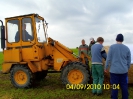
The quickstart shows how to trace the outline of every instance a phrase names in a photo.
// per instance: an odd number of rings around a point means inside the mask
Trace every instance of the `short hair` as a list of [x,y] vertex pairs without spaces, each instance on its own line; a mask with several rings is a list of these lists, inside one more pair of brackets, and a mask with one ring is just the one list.
[[82,41],[85,41],[83,38]]
[[104,42],[104,39],[102,37],[98,37],[97,40],[97,42]]

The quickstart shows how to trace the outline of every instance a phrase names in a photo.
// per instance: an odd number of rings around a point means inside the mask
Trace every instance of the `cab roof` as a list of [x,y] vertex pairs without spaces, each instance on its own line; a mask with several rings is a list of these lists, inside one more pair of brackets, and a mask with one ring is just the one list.
[[20,15],[18,16],[4,18],[7,19],[14,18],[23,17],[30,16],[35,15],[33,16],[38,16],[44,19],[44,18],[38,15],[38,14],[33,13],[31,14]]

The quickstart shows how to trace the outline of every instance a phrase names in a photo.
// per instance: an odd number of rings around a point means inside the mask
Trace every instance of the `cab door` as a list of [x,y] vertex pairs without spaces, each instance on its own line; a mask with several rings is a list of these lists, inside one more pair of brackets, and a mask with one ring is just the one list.
[[20,35],[18,38],[18,41],[15,41],[15,37],[16,33],[20,31],[20,19],[18,18],[9,19],[11,18],[7,19],[6,20],[6,49],[4,51],[4,62],[18,62],[22,61],[22,57],[21,50],[19,48],[21,45]]
[[21,20],[21,28],[22,26],[21,32],[21,36],[22,50],[22,54],[23,60],[31,60],[29,61],[35,60],[33,61],[38,60],[39,60],[37,48],[36,50],[36,38],[35,40],[36,37],[35,32],[36,34],[33,20],[33,17],[31,16],[27,16],[29,17],[23,17]]

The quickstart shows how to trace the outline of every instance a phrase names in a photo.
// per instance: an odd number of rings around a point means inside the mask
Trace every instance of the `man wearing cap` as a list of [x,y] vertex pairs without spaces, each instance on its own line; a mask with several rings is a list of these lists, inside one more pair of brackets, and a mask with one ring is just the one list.
[[79,57],[82,51],[83,52],[88,55],[88,51],[89,49],[88,45],[85,44],[85,40],[83,38],[81,42],[83,44],[79,46]]
[[88,55],[91,56],[91,46],[95,44],[96,43],[94,39],[94,38],[91,37],[90,39],[89,50]]
[[121,88],[122,92],[122,99],[128,99],[128,90],[127,79],[128,71],[130,67],[131,61],[131,54],[129,48],[123,44],[122,43],[124,40],[124,38],[122,34],[118,34],[116,38],[117,43],[110,46],[109,51],[108,53],[106,62],[105,67],[105,72],[107,72],[107,70],[109,67],[110,65],[109,73],[110,71],[110,82],[112,86],[116,86],[115,88],[113,87],[111,91],[111,98],[114,99],[118,99],[118,91],[119,87]]

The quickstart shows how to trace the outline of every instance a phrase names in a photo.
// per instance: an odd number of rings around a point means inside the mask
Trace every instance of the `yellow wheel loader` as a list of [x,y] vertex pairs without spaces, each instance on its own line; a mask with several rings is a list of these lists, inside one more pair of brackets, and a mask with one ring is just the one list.
[[32,86],[33,82],[44,79],[47,75],[48,72],[53,72],[58,71],[56,72],[61,72],[61,79],[64,85],[65,84],[86,84],[89,82],[90,78],[90,72],[89,68],[88,63],[90,59],[87,55],[82,52],[80,56],[76,57],[71,50],[59,42],[49,37],[48,38],[47,31],[48,23],[46,23],[45,19],[37,14],[29,14],[27,15],[23,15],[5,18],[5,26],[3,25],[3,21],[0,20],[1,25],[0,27],[1,43],[1,47],[3,50],[4,57],[4,61],[2,65],[2,72],[5,73],[10,73],[10,76],[11,82],[15,87],[20,88],[28,88]]

